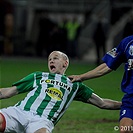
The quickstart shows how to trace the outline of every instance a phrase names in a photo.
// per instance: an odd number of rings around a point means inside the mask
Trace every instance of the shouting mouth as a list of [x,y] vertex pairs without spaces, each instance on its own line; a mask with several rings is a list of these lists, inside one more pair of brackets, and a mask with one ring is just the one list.
[[55,70],[56,67],[53,65],[51,65],[50,68],[51,70]]

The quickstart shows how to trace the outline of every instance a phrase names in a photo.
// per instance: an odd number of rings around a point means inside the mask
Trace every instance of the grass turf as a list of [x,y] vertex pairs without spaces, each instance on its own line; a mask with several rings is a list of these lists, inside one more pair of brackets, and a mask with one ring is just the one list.
[[[111,110],[113,111],[107,110],[102,110],[98,108],[88,104],[88,105],[84,103],[74,101],[70,106],[64,115],[59,122],[55,127],[53,133],[114,133],[119,132],[114,130],[114,126],[118,126],[119,112],[120,111]],[[20,79],[32,72],[37,71],[48,71],[47,66],[47,61],[41,59],[29,58],[1,58],[1,62],[0,65],[1,69],[0,74],[0,86],[2,87],[6,87],[11,86],[12,83],[15,82]],[[92,79],[87,81],[84,81],[85,84],[92,88],[95,92],[97,94],[102,97],[106,98],[110,98],[116,100],[121,100],[123,94],[120,89],[120,83],[122,78],[123,72],[123,67],[121,67],[115,72],[113,72],[105,76],[96,79]],[[88,63],[70,61],[70,65],[66,73],[67,75],[76,74],[80,74],[92,69],[96,66]],[[13,105],[24,97],[27,94],[21,94],[5,100],[1,100],[1,108]]]

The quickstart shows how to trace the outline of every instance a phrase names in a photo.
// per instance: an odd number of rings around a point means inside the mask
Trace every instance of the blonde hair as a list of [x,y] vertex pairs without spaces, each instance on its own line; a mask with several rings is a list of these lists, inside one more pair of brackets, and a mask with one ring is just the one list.
[[[61,54],[64,60],[66,60],[68,63],[66,67],[66,70],[68,68],[69,64],[69,59],[67,55],[65,53],[61,52]],[[60,52],[60,51],[59,50],[59,52]]]
[[56,52],[58,53],[62,56],[63,60],[64,60],[68,62],[66,69],[68,68],[69,64],[69,60],[68,56],[64,53],[60,51],[54,51],[51,53]]

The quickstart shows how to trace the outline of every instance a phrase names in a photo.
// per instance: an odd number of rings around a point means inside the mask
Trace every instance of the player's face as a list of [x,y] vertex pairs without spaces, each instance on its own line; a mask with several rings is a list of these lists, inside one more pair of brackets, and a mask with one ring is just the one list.
[[65,67],[64,67],[66,62],[63,58],[61,54],[62,53],[57,52],[53,52],[49,55],[48,62],[48,66],[49,70],[51,73],[64,74],[64,73],[66,69]]

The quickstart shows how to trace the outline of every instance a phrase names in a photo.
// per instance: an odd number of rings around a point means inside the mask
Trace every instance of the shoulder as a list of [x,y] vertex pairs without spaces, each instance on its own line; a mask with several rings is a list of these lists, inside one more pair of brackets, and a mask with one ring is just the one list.
[[133,35],[129,36],[128,36],[122,39],[121,43],[126,45],[130,43],[133,43]]
[[47,75],[56,75],[48,72],[38,71],[37,71],[30,74],[35,75],[44,75],[42,76]]
[[133,36],[128,36],[124,38],[123,38],[120,43],[117,47],[117,50],[120,51],[125,52],[129,45],[133,44]]
[[78,86],[79,90],[84,91],[93,91],[90,87],[81,82],[74,82],[73,84]]

